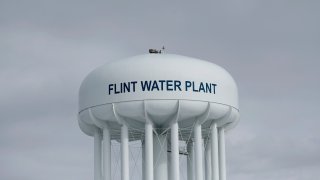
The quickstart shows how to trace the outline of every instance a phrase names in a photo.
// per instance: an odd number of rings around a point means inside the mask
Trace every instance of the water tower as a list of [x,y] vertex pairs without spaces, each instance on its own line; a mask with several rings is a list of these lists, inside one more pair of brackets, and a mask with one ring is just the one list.
[[[140,179],[129,177],[132,172],[129,148],[132,142],[140,142],[142,180],[182,180],[181,169],[186,168],[187,180],[226,180],[225,147],[224,133],[236,125],[239,118],[238,95],[236,83],[226,70],[210,62],[178,55],[154,53],[137,56],[122,60],[111,62],[94,70],[86,77],[81,86],[79,94],[79,116],[78,120],[81,130],[86,134],[94,137],[94,180],[114,180],[113,172],[119,168],[121,180],[131,180]],[[113,167],[112,162],[112,142],[119,143],[119,166]],[[183,157],[186,161],[180,162]]]

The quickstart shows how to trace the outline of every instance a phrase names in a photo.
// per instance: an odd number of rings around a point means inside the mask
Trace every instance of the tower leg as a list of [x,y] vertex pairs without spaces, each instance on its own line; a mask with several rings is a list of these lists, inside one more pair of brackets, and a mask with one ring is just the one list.
[[194,158],[194,153],[193,146],[193,142],[189,142],[187,146],[188,155],[187,158],[187,169],[188,180],[194,180],[194,163],[193,165],[194,161],[193,162]]
[[172,174],[171,180],[179,180],[180,176],[179,169],[179,139],[178,128],[178,124],[176,121],[175,123],[171,125],[171,169],[172,167],[171,176]]
[[129,145],[128,132],[128,128],[124,123],[121,128],[121,180],[129,180]]
[[219,162],[218,145],[218,132],[216,123],[213,123],[211,127],[211,152],[212,170],[212,180],[219,180]]
[[111,180],[111,140],[110,131],[108,127],[105,127],[103,130],[103,154],[104,152],[103,160],[104,170],[103,174],[104,180]]
[[219,128],[218,132],[219,140],[218,147],[219,145],[219,167],[220,173],[219,171],[220,180],[226,180],[226,165],[225,148],[225,133],[224,128]]
[[[171,159],[172,159],[171,157],[172,153],[171,152],[167,152],[167,159],[168,165],[167,163],[168,175],[168,180],[173,180],[171,179],[172,177],[172,167],[171,169],[172,164]],[[171,145],[168,145],[169,144],[168,142],[172,143],[171,142],[171,137],[168,137],[167,140],[167,150],[168,149],[172,147],[168,147]]]
[[168,176],[167,159],[167,142],[166,135],[155,135],[153,139],[153,143],[154,147],[153,149],[154,153],[154,180],[168,180]]
[[212,171],[211,156],[211,143],[210,139],[207,139],[205,150],[205,166],[206,180],[212,180]]
[[142,148],[142,180],[145,180],[145,141],[143,140],[141,140]]
[[152,124],[147,122],[145,125],[145,165],[144,169],[145,173],[145,180],[154,180],[153,165],[153,129]]
[[100,130],[99,130],[94,133],[94,180],[101,180],[102,174],[102,167],[101,155],[102,151],[101,147],[102,141],[102,134]]
[[203,157],[202,142],[201,125],[199,124],[195,124],[194,128],[195,146],[195,180],[204,180],[203,177]]

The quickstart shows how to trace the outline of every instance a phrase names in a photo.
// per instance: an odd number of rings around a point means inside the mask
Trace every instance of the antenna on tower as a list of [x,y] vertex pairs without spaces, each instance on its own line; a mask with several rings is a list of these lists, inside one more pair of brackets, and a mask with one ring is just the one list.
[[149,53],[152,54],[159,54],[164,53],[165,47],[163,46],[160,50],[154,49],[149,49]]
[[162,46],[162,50],[159,50],[164,53],[165,53],[165,46]]

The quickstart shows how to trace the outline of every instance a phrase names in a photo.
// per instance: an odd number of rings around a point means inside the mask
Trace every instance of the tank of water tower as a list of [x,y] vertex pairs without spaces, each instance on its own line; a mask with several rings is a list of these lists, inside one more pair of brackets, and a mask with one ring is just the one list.
[[85,78],[80,87],[79,98],[78,122],[81,129],[84,133],[94,138],[94,180],[134,180],[138,179],[151,180],[226,180],[225,133],[237,124],[239,117],[238,94],[236,83],[229,73],[221,67],[208,61],[179,55],[161,53],[151,50],[150,54],[140,55],[117,61],[112,61],[94,70]]

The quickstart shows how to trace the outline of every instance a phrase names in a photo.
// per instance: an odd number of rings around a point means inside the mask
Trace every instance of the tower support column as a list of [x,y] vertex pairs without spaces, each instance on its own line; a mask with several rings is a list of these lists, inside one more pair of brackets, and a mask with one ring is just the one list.
[[197,123],[196,123],[194,127],[195,146],[195,180],[204,180],[203,177],[203,161],[202,138],[201,125]]
[[154,180],[168,180],[168,176],[167,157],[167,140],[166,135],[155,135],[154,137],[153,135],[153,139],[154,163]]
[[212,170],[211,155],[211,143],[210,139],[207,139],[205,150],[205,159],[204,157],[205,161],[204,159],[205,163],[205,170],[206,180],[212,180]]
[[213,123],[211,126],[211,153],[212,171],[212,180],[219,180],[219,162],[218,145],[218,131],[216,123]]
[[143,140],[141,140],[142,150],[142,180],[145,180],[145,141]]
[[128,129],[127,125],[123,124],[121,127],[121,180],[129,180],[129,144]]
[[145,163],[144,163],[145,165],[144,169],[145,175],[145,180],[154,180],[153,163],[153,128],[151,123],[150,122],[146,122],[145,127],[145,145],[144,143],[145,149],[145,159],[144,157]]
[[194,180],[194,157],[193,142],[189,142],[187,146],[188,155],[187,158],[187,176],[188,176],[187,180]]
[[110,131],[108,127],[104,127],[103,130],[103,161],[104,169],[103,174],[104,180],[111,180],[111,140]]
[[178,123],[176,122],[171,125],[171,160],[171,168],[172,168],[171,172],[171,176],[173,176],[169,179],[174,180],[179,180],[180,176],[179,167],[179,140],[178,127]]
[[226,180],[226,165],[225,148],[225,131],[223,127],[218,129],[218,136],[219,142],[218,140],[219,152],[219,174],[220,180]]
[[99,128],[99,130],[95,131],[94,136],[94,180],[101,180],[102,174],[102,163],[101,159],[102,151],[102,145],[101,147],[102,141],[102,134],[100,130]]

